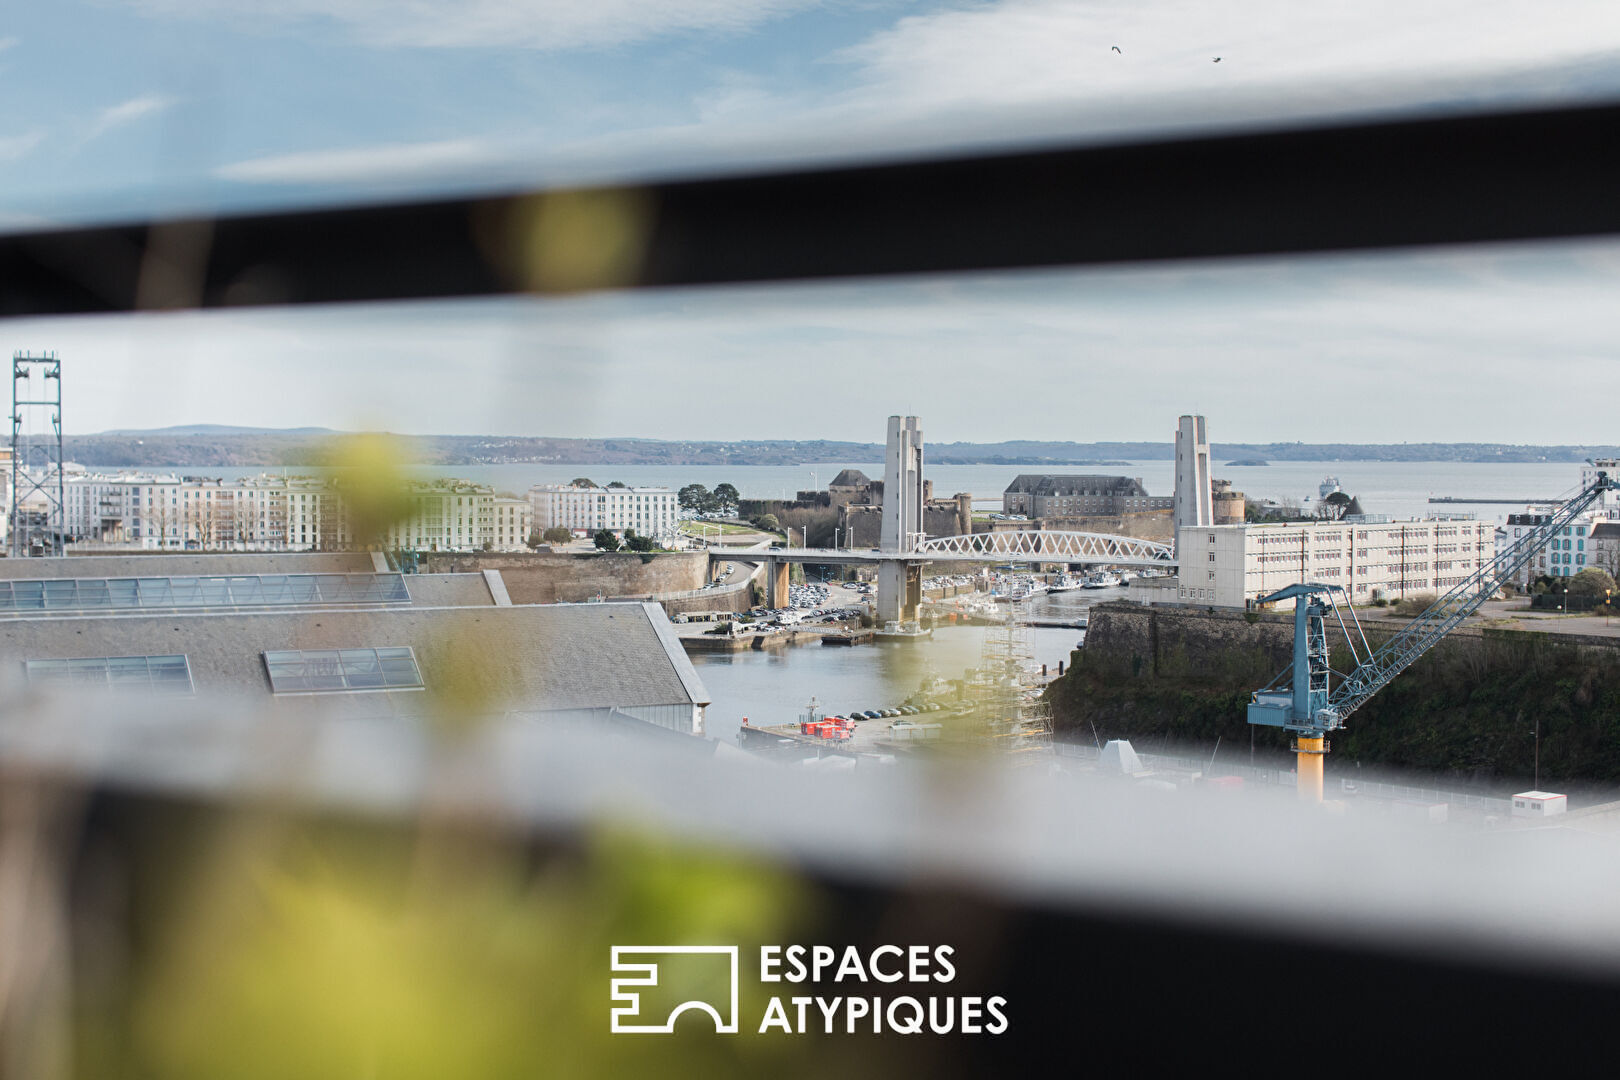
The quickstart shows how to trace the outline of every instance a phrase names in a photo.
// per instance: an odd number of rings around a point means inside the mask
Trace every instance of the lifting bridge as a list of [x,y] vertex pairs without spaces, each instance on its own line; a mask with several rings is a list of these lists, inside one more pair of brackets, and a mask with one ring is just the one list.
[[1041,562],[1173,570],[1176,565],[1171,545],[1136,538],[1079,532],[1024,530],[920,539],[904,551],[807,547],[757,548],[708,547],[711,562],[767,563],[767,603],[774,607],[785,603],[788,569],[792,563],[828,565],[898,565],[903,568],[907,585],[895,611],[879,611],[880,619],[902,621],[914,618],[921,591],[921,566],[926,563],[970,563]]

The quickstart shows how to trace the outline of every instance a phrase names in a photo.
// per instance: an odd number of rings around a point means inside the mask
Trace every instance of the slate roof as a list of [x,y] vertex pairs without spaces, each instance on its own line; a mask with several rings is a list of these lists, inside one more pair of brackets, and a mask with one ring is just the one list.
[[1085,491],[1097,491],[1108,496],[1145,496],[1149,494],[1139,480],[1124,476],[1086,475],[1019,474],[1005,489],[1005,494],[1025,494],[1039,496],[1073,496]]
[[872,482],[864,473],[857,469],[847,468],[838,473],[829,484],[829,488],[834,487],[846,487],[857,488],[869,486]]
[[[268,650],[411,646],[416,655],[426,690],[318,695],[321,709],[358,714],[419,712],[441,701],[482,712],[519,710],[531,712],[708,703],[708,695],[658,605],[640,603],[253,612],[26,617],[0,621],[0,686],[20,683],[22,659],[186,654],[198,693],[270,694],[262,653]],[[291,707],[314,698],[277,698]]]

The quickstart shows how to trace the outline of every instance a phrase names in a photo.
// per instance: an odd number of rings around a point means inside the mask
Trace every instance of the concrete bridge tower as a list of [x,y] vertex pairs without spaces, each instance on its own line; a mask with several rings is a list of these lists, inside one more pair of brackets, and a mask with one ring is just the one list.
[[[888,422],[881,524],[880,550],[886,553],[906,553],[914,550],[922,536],[924,515],[923,436],[917,417],[890,416]],[[883,562],[879,568],[877,616],[881,621],[911,621],[915,619],[920,596],[921,565],[892,560]]]
[[1210,451],[1205,418],[1198,415],[1184,415],[1179,418],[1175,444],[1176,460],[1174,500],[1174,524],[1178,540],[1181,528],[1212,525],[1214,520],[1210,466]]

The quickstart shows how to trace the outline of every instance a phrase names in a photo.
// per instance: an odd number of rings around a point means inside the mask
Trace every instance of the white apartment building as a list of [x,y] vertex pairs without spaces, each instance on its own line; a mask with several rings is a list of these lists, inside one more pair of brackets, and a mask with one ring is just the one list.
[[1132,581],[1131,599],[1149,603],[1181,603],[1241,609],[1258,599],[1293,583],[1318,582],[1342,586],[1353,602],[1364,603],[1380,598],[1392,600],[1424,593],[1442,593],[1462,582],[1496,555],[1496,526],[1490,522],[1455,519],[1421,519],[1408,521],[1291,523],[1185,527],[1178,530],[1178,573],[1175,578]]
[[605,529],[620,535],[627,529],[666,543],[674,540],[679,517],[676,493],[668,488],[608,488],[567,485],[537,485],[528,491],[533,513],[533,528],[539,531],[558,526],[577,532],[593,532]]
[[532,507],[527,499],[508,496],[497,496],[494,500],[494,548],[498,551],[524,551],[532,531]]
[[[120,547],[264,551],[307,550],[346,551],[357,541],[341,486],[323,477],[263,475],[235,480],[143,473],[101,474],[78,472],[64,478],[64,513],[66,533],[76,541]],[[383,538],[393,546],[424,551],[524,550],[530,509],[525,499],[497,498],[490,487],[456,481],[413,483],[408,491],[410,513]]]
[[455,481],[412,483],[408,490],[409,510],[404,520],[389,531],[389,541],[392,546],[418,551],[471,551],[494,547],[495,528],[494,491],[488,486]]
[[214,478],[138,473],[107,474],[79,473],[67,476],[64,485],[65,531],[76,540],[124,547],[267,551],[315,549],[340,551],[352,542],[340,493],[320,478],[262,476],[226,481]]

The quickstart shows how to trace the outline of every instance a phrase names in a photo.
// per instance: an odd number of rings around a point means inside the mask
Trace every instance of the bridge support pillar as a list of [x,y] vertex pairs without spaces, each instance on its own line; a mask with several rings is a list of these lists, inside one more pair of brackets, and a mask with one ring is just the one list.
[[782,608],[788,606],[790,591],[790,563],[785,560],[768,559],[766,569],[766,606],[773,608]]
[[916,621],[921,598],[922,564],[897,560],[885,560],[879,566],[876,616],[878,623]]

